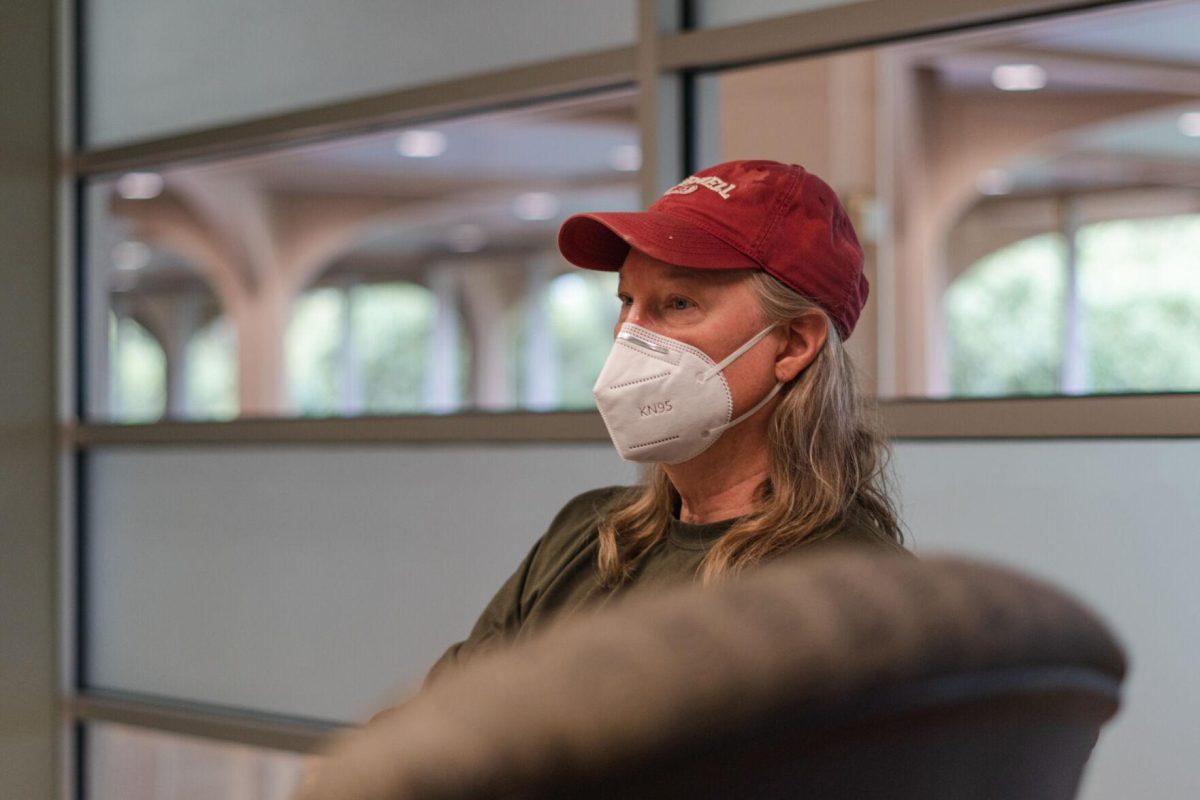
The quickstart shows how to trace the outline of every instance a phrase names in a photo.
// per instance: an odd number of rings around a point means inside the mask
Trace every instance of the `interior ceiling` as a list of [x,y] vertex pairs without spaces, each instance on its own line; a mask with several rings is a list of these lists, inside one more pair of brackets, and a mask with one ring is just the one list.
[[1178,97],[1178,102],[1171,106],[1083,128],[1069,136],[1059,138],[1053,149],[1028,155],[1004,166],[1013,193],[1034,192],[1127,184],[1168,184],[1200,187],[1200,138],[1185,136],[1179,129],[1180,113],[1200,110],[1200,1],[1137,3],[967,35],[948,37],[932,44],[918,62],[937,71],[939,87],[951,92],[998,92],[991,84],[992,67],[1006,63],[1038,63],[1047,70],[1047,85],[1039,92],[1068,94],[1140,92]]
[[[1016,24],[997,29],[939,38],[924,45],[915,43],[910,50],[928,55],[924,63],[937,67],[945,84],[957,86],[990,85],[990,70],[980,69],[988,60],[979,56],[1031,51],[1052,56],[1078,57],[1078,63],[1088,65],[1092,78],[1067,74],[1061,84],[1052,73],[1047,89],[1069,89],[1076,80],[1087,83],[1105,76],[1115,78],[1101,67],[1106,60],[1130,70],[1140,64],[1183,69],[1200,67],[1200,3],[1195,0],[1172,0],[1158,3],[1132,3],[1101,10],[1067,14],[1041,21]],[[1070,64],[1071,58],[1062,58],[1063,64]]]
[[1022,38],[1031,44],[1062,51],[1122,56],[1200,66],[1200,4],[1190,1],[1152,4],[1136,4],[1081,18],[1031,27]]
[[436,157],[412,158],[399,155],[394,146],[402,129],[346,139],[270,155],[239,159],[205,168],[207,172],[237,174],[271,190],[286,191],[360,193],[415,198],[492,185],[565,184],[615,174],[609,160],[615,148],[638,144],[632,98],[628,92],[541,108],[478,116],[415,126],[419,130],[435,132],[445,137],[445,151]]
[[555,194],[560,202],[553,216],[543,220],[521,220],[514,215],[510,204],[499,202],[474,207],[450,208],[438,222],[402,228],[393,224],[385,224],[363,236],[355,249],[356,254],[379,256],[394,253],[444,251],[455,226],[466,225],[477,226],[487,232],[487,247],[497,247],[554,250],[556,233],[561,221],[571,214],[602,209],[628,209],[636,207],[639,197],[637,183],[626,179],[578,186]]
[[[635,208],[639,199],[636,173],[616,168],[612,160],[621,151],[638,146],[633,93],[622,91],[413,127],[421,131],[433,131],[444,137],[445,151],[434,157],[416,158],[399,155],[395,145],[402,129],[188,168],[218,181],[227,177],[274,193],[328,194],[331,203],[351,194],[394,198],[398,204],[421,203],[423,212],[412,224],[396,218],[367,230],[339,262],[374,261],[392,256],[409,261],[414,254],[453,255],[463,252],[461,227],[471,226],[478,246],[494,250],[553,250],[557,226],[567,215],[580,211]],[[554,197],[546,219],[524,219],[514,211],[520,194],[543,191]],[[166,254],[158,254],[150,271],[173,270],[178,265]],[[170,186],[173,172],[164,175]]]

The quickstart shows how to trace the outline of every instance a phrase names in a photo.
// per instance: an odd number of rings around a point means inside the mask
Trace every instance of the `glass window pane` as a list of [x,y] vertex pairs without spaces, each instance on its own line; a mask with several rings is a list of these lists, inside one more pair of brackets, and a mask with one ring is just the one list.
[[1200,107],[1192,94],[1177,93],[1200,62],[1198,39],[1181,33],[1200,27],[1200,2],[1134,5],[824,56],[702,74],[696,80],[696,153],[701,166],[737,158],[768,158],[802,164],[829,182],[846,205],[865,250],[871,292],[849,347],[878,395],[893,397],[981,397],[1200,390],[1200,287],[1195,255],[1200,238],[1200,202],[1194,188],[1200,165]]
[[118,316],[115,312],[109,311],[109,350],[114,354],[113,379],[108,387],[111,407],[123,408],[126,419],[131,422],[152,421],[161,417],[165,409],[165,356],[160,343],[132,316]]
[[100,421],[139,422],[167,419],[227,419],[238,416],[311,416],[528,409],[592,408],[591,382],[603,363],[618,308],[615,273],[581,275],[556,252],[557,227],[568,214],[585,210],[628,210],[638,207],[638,140],[631,93],[622,91],[513,111],[447,121],[248,157],[120,175],[90,183],[86,193],[87,228],[85,341],[89,418]]
[[1080,264],[1080,293],[1085,316],[1081,326],[1087,333],[1086,384],[1097,392],[1200,390],[1200,262],[1200,212],[1138,219],[1113,219],[1084,226],[1079,230]]
[[309,756],[174,734],[111,723],[89,723],[86,728],[84,795],[91,800],[287,800],[300,785]]
[[[952,391],[955,395],[982,396],[1055,393],[1062,364],[1062,351],[1059,345],[1063,285],[1061,269],[1061,240],[1053,234],[1043,234],[1006,246],[980,259],[946,290],[945,299]],[[1013,308],[1021,308],[1020,315],[1013,314]]]
[[229,0],[190,3],[178,0],[94,0],[81,4],[86,138],[88,147],[102,147],[565,56],[632,44],[634,37],[634,0],[463,0],[367,2],[333,4],[308,0],[259,0],[253,4]]
[[337,721],[359,721],[386,704],[393,689],[416,682],[449,644],[465,637],[482,609],[569,498],[589,488],[634,482],[636,465],[621,462],[608,442],[591,444],[386,446],[382,445],[109,447],[88,452],[86,479],[85,613],[87,683],[94,687]]

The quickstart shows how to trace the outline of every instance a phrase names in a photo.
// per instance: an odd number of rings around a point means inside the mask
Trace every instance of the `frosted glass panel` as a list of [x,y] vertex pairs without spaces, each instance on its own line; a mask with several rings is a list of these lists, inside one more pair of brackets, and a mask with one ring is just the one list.
[[[105,448],[89,455],[87,636],[90,683],[102,687],[331,719],[359,720],[385,703],[394,687],[417,680],[445,646],[465,635],[478,612],[567,498],[589,487],[632,482],[635,473],[604,443],[571,445],[387,447]],[[897,442],[895,463],[910,544],[920,555],[949,550],[992,558],[1052,579],[1101,611],[1127,645],[1133,665],[1120,715],[1103,735],[1084,781],[1084,800],[1191,796],[1196,776],[1188,754],[1200,751],[1200,691],[1194,677],[1200,665],[1200,604],[1196,603],[1195,576],[1200,573],[1200,468],[1200,441]]]
[[333,720],[358,721],[384,705],[395,687],[419,680],[448,644],[465,637],[480,611],[569,497],[593,487],[635,481],[633,466],[620,461],[607,443],[568,445],[386,447],[350,446],[107,448],[89,454],[87,570],[88,682],[94,686]]
[[205,798],[236,800],[288,800],[300,785],[308,757],[279,751],[176,735],[117,724],[93,723],[86,727],[86,749],[85,796],[91,800],[186,800]]
[[87,141],[90,146],[103,146],[516,65],[630,44],[634,36],[634,0],[438,0],[361,0],[349,3],[330,3],[313,0],[259,0],[253,3],[223,0],[195,4],[176,0],[95,0],[83,4],[84,57]]
[[700,24],[705,27],[714,27],[820,9],[832,6],[855,4],[865,5],[872,0],[696,0],[697,13]]
[[1200,440],[1152,441],[897,443],[895,460],[904,498],[904,516],[919,555],[947,549],[996,559],[1048,578],[1074,592],[1104,615],[1126,645],[1132,661],[1122,711],[1101,737],[1083,784],[1082,800],[1115,800],[1133,797],[1195,797],[1198,783],[1194,754],[1200,751],[1200,682],[1200,605],[1197,601],[1196,577],[1200,572]]

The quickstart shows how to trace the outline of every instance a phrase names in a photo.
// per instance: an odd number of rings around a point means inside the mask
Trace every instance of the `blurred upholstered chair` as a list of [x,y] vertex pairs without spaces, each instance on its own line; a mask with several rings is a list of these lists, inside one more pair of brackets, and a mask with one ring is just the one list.
[[994,565],[952,557],[909,558],[833,549],[826,553],[784,558],[711,589],[692,585],[628,596],[604,609],[558,621],[519,645],[483,655],[438,680],[392,715],[335,737],[303,800],[388,800],[472,798],[922,798],[1045,800],[1073,797],[1101,726],[1116,712],[1125,663],[1122,649],[1100,620],[1076,601],[1043,582]]

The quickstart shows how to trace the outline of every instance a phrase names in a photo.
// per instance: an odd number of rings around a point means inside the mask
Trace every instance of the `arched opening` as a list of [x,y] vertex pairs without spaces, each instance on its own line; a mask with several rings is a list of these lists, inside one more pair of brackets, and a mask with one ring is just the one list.
[[225,420],[236,418],[239,412],[236,360],[236,331],[227,316],[221,314],[196,331],[187,344],[187,408],[189,417]]
[[952,391],[959,396],[993,396],[1019,394],[1054,394],[1064,390],[1064,374],[1085,375],[1084,390],[1090,393],[1165,391],[1194,391],[1200,388],[1200,271],[1194,254],[1200,250],[1200,214],[1098,221],[1077,228],[1075,302],[1079,311],[1077,345],[1066,347],[1065,315],[1071,283],[1065,280],[1066,244],[1059,233],[1039,234],[999,248],[971,264],[947,289],[943,301],[947,324]]
[[996,396],[1018,394],[1051,394],[1057,391],[1061,363],[1062,243],[1056,233],[1044,233],[1005,246],[976,261],[949,285],[943,300],[945,315],[952,394],[963,396]]
[[1092,392],[1200,391],[1200,259],[1200,215],[1192,214],[1158,218],[1114,220],[1085,226],[1079,233],[1082,305],[1085,310],[1084,327],[1089,350],[1088,371]]
[[556,344],[561,407],[572,409],[594,409],[592,388],[612,345],[612,329],[619,313],[619,302],[616,297],[618,275],[614,272],[574,270],[554,279],[550,284],[547,299],[548,324]]
[[453,406],[459,405],[467,390],[469,347],[466,337],[459,335],[457,345],[444,352],[434,352],[438,308],[434,294],[424,287],[404,280],[312,288],[297,298],[285,340],[288,390],[296,413],[303,415],[331,415],[413,413],[430,410],[435,372],[447,369],[453,376]]

